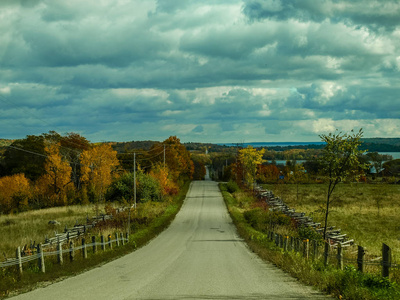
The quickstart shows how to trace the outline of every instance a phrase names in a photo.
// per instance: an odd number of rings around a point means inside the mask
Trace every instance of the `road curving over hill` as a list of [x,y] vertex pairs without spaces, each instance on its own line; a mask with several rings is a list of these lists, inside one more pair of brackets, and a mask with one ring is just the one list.
[[302,285],[279,269],[272,265],[264,262],[248,249],[238,235],[225,206],[217,183],[210,181],[197,181],[192,183],[183,206],[170,227],[144,247],[126,256],[79,275],[31,292],[11,298],[15,300],[48,299],[213,299],[330,299],[311,288]]

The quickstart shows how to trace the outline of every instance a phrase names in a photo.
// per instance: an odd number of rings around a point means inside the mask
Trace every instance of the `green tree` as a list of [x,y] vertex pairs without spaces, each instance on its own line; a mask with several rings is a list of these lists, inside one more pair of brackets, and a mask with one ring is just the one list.
[[4,154],[4,159],[3,159],[5,175],[13,175],[23,173],[29,180],[35,181],[45,173],[45,163],[47,155],[45,151],[45,138],[41,136],[28,135],[25,139],[15,140],[7,149]]
[[[144,203],[150,201],[158,201],[162,200],[162,188],[160,184],[157,179],[148,174],[145,174],[143,171],[139,170],[136,173],[137,197],[139,202]],[[125,173],[120,177],[114,180],[108,189],[106,196],[107,201],[117,201],[122,202],[134,198],[134,176],[133,172],[129,173]]]
[[326,146],[324,147],[321,159],[321,164],[323,167],[323,173],[327,176],[328,182],[328,186],[326,202],[325,221],[323,235],[324,239],[326,238],[326,234],[328,221],[329,211],[332,200],[331,196],[338,183],[350,179],[355,179],[361,175],[360,170],[365,169],[367,166],[359,161],[359,155],[365,152],[358,149],[361,143],[360,140],[363,134],[362,128],[356,133],[352,130],[350,134],[344,134],[340,132],[334,134],[330,133],[327,135],[320,135],[321,140],[325,142]]
[[239,159],[243,167],[244,175],[245,182],[246,182],[248,186],[252,186],[256,178],[257,166],[263,163],[264,162],[263,157],[263,155],[265,151],[265,149],[258,150],[253,148],[252,146],[247,146],[249,147],[239,150]]

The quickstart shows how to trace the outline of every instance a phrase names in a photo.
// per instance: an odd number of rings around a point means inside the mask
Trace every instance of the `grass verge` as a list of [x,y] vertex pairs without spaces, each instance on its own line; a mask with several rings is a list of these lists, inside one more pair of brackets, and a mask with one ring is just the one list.
[[400,299],[400,289],[399,285],[374,274],[364,274],[359,272],[352,266],[348,266],[342,271],[330,266],[324,267],[322,260],[310,261],[303,258],[300,254],[293,252],[285,252],[268,239],[266,234],[253,228],[245,219],[244,214],[247,208],[251,206],[251,201],[256,202],[248,197],[243,201],[243,192],[229,193],[225,184],[220,184],[220,188],[229,212],[240,236],[246,241],[251,250],[257,254],[263,259],[271,262],[304,283],[315,287],[322,291],[339,299],[358,300],[362,299],[367,300]]
[[[367,254],[373,257],[377,257],[381,256],[382,243],[389,245],[392,250],[393,262],[400,263],[400,196],[400,185],[382,183],[375,184],[357,183],[347,184],[343,183],[338,185],[333,194],[333,199],[329,215],[328,225],[334,225],[348,235],[349,239],[354,239],[357,245],[361,245],[367,250]],[[327,184],[301,184],[297,186],[294,184],[270,184],[265,186],[268,190],[272,190],[274,194],[282,198],[289,207],[296,209],[297,212],[305,212],[307,216],[313,217],[315,222],[324,222],[324,212],[327,189]]]
[[[103,251],[99,250],[94,254],[88,249],[88,259],[84,259],[76,252],[75,259],[72,263],[65,258],[62,266],[58,265],[56,257],[46,257],[45,261],[46,273],[40,273],[36,260],[23,265],[23,274],[20,276],[16,267],[0,268],[0,299],[2,299],[32,290],[78,274],[128,254],[143,246],[169,226],[179,211],[184,201],[187,192],[189,188],[190,182],[187,182],[178,195],[166,204],[147,204],[141,212],[142,216],[141,220],[146,219],[146,222],[137,223],[133,222],[129,243],[123,246],[115,247],[111,250]],[[146,217],[146,214],[155,216],[150,219]],[[44,238],[41,232],[40,237]]]

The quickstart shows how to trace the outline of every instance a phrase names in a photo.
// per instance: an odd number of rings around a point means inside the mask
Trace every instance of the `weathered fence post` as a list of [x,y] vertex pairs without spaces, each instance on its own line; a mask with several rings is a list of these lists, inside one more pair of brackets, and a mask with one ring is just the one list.
[[116,245],[118,248],[119,246],[119,242],[118,233],[115,233]]
[[129,243],[129,233],[127,231],[126,236],[127,243]]
[[294,237],[291,236],[290,239],[290,246],[289,247],[290,251],[293,251],[294,249]]
[[123,238],[123,234],[121,231],[120,236],[120,237],[122,245],[126,244],[125,243],[124,236]]
[[108,235],[108,240],[109,248],[112,249],[112,243],[111,238],[111,234]]
[[358,246],[358,250],[357,261],[358,271],[362,272],[363,274],[364,270],[364,261],[365,251],[363,247],[362,246]]
[[37,246],[37,252],[39,255],[38,262],[39,268],[42,273],[45,273],[45,268],[44,255],[43,251],[42,246],[43,245],[39,244]]
[[343,270],[344,265],[343,264],[343,249],[341,243],[338,244],[337,253],[337,258],[338,268],[342,270]]
[[95,254],[97,250],[96,237],[94,236],[93,235],[91,239],[92,241],[92,246],[93,254]]
[[105,242],[103,234],[101,237],[101,248],[104,252],[105,250]]
[[82,256],[85,260],[87,257],[87,250],[85,238],[82,238]]
[[308,261],[309,257],[309,239],[305,239],[304,241],[303,239],[303,257],[307,259]]
[[58,252],[57,257],[58,262],[61,266],[63,263],[63,258],[62,245],[58,240],[57,249]]
[[288,250],[288,243],[289,237],[288,236],[284,236],[284,241],[283,245],[284,247],[284,251],[287,252]]
[[21,275],[23,272],[22,264],[21,255],[21,251],[19,246],[16,251],[16,259],[18,260],[19,272]]
[[318,242],[316,240],[312,240],[313,250],[313,260],[317,260],[318,258]]
[[74,245],[73,241],[70,241],[70,250],[69,248],[70,252],[69,251],[70,255],[70,259],[71,263],[73,261],[75,256]]
[[324,265],[326,266],[328,265],[329,253],[330,246],[329,241],[325,241],[324,254]]
[[389,269],[391,265],[391,251],[390,247],[385,244],[383,244],[382,247],[382,276],[385,277],[389,277]]

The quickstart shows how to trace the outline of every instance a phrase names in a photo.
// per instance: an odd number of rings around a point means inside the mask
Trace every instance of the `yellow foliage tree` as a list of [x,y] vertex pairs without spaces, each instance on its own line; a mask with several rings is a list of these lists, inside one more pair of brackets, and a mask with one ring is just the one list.
[[178,192],[178,188],[177,184],[173,182],[169,175],[169,171],[167,166],[163,167],[161,163],[157,163],[150,171],[150,175],[158,181],[162,189],[162,196],[171,195],[175,194]]
[[119,164],[117,157],[117,152],[113,150],[110,144],[100,144],[95,146],[88,150],[84,150],[81,155],[80,160],[81,166],[82,180],[94,193],[96,197],[95,200],[100,202],[103,200],[107,187],[111,184],[113,176],[113,172]]
[[264,152],[265,154],[265,149],[258,150],[253,148],[252,146],[247,146],[249,147],[239,150],[239,159],[242,165],[244,174],[244,178],[246,182],[249,186],[253,185],[254,182],[256,177],[257,167],[259,165],[263,163],[264,162],[263,157]]
[[45,174],[38,180],[37,185],[37,189],[49,202],[44,204],[47,206],[64,205],[66,204],[66,190],[68,185],[72,183],[71,179],[71,175],[72,169],[68,161],[63,160],[60,154],[60,144],[51,144],[45,147],[45,151],[47,154],[47,158],[45,164]]
[[9,213],[15,210],[22,211],[27,210],[29,206],[28,201],[31,196],[31,188],[29,180],[25,176],[24,174],[14,174],[16,175],[1,177],[0,180],[0,212],[5,213]]

